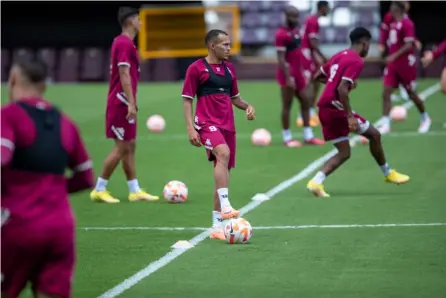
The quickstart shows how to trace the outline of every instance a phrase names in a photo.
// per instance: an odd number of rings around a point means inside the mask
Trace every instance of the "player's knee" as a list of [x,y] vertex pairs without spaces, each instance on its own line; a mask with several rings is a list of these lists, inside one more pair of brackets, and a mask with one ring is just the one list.
[[214,147],[213,153],[218,163],[228,164],[229,163],[230,155],[230,150],[228,146],[226,145],[220,145],[215,148]]
[[116,154],[120,157],[122,158],[131,153],[131,144],[128,142],[120,142],[116,144]]
[[350,157],[351,155],[351,151],[349,150],[343,150],[345,151],[341,151],[338,153],[343,162],[347,161]]

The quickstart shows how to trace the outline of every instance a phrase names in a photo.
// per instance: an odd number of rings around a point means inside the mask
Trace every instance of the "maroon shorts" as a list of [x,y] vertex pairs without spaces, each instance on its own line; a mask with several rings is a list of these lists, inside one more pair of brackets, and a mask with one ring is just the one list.
[[137,125],[136,121],[130,121],[126,119],[128,111],[128,107],[125,105],[107,105],[106,114],[106,137],[109,138],[119,140],[130,141],[136,139]]
[[[299,70],[291,70],[291,75],[294,80],[296,89],[294,89],[298,92],[304,90],[307,84],[307,81],[303,74],[303,72],[300,68]],[[288,84],[287,83],[285,75],[282,70],[278,68],[277,70],[276,77],[278,83],[280,87],[284,87]]]
[[[332,143],[336,143],[347,140],[350,132],[347,118],[344,111],[339,110],[335,108],[327,107],[319,107],[319,118],[321,123],[324,139],[326,141],[331,141]],[[354,117],[358,119],[359,125],[359,129],[357,133],[360,134],[364,133],[370,126],[370,122],[357,113],[353,112]]]
[[7,222],[2,228],[1,235],[1,270],[2,274],[1,291],[7,293],[11,297],[18,297],[20,293],[26,286],[28,282],[31,282],[33,290],[58,297],[69,298],[71,295],[71,286],[75,262],[74,227],[57,227],[38,230],[36,225],[30,229],[23,227],[17,229],[10,227]]
[[[400,63],[397,65],[389,65],[385,68],[384,72],[383,81],[384,86],[390,86],[388,87],[398,88],[399,85],[402,85],[405,89],[409,91],[414,90],[416,86],[417,70],[416,64],[411,65],[408,63]],[[415,57],[412,58],[415,59]]]
[[209,161],[214,161],[214,167],[216,164],[216,159],[212,151],[216,146],[224,144],[228,146],[230,151],[230,156],[228,166],[229,170],[230,169],[235,167],[236,145],[236,132],[224,130],[214,126],[206,126],[201,128],[198,132],[200,136],[202,144],[206,149]]

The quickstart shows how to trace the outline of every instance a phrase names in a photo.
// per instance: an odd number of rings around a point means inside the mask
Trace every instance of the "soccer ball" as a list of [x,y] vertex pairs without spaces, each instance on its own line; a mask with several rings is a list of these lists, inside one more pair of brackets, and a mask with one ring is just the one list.
[[393,121],[402,121],[406,119],[407,115],[407,109],[403,106],[394,106],[391,110],[390,115]]
[[225,238],[229,244],[243,244],[247,243],[250,239],[252,235],[252,228],[250,224],[246,219],[242,218],[235,218],[237,219],[232,219],[228,221],[225,225],[224,230]]
[[159,115],[151,115],[147,120],[146,124],[149,131],[154,132],[161,132],[164,130],[165,126],[165,121],[163,117]]
[[186,201],[188,196],[188,189],[186,185],[183,182],[174,180],[166,184],[163,190],[163,195],[166,200],[170,203],[182,203]]
[[271,142],[271,135],[269,131],[265,129],[261,128],[262,129],[256,129],[252,134],[251,138],[251,142],[256,146],[268,146]]

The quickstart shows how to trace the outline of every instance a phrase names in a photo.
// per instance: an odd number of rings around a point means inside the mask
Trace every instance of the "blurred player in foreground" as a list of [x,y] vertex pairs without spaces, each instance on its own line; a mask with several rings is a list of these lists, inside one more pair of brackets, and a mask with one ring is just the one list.
[[[383,57],[385,53],[389,36],[390,26],[395,20],[390,10],[384,15],[381,25],[378,47],[378,49]],[[400,97],[404,100],[409,100],[409,97],[403,85],[399,84],[400,93]],[[410,1],[403,1],[405,14],[404,13],[404,18],[409,18],[408,14],[410,9]],[[415,43],[417,49],[421,49],[422,45],[416,38]],[[396,101],[398,97],[396,94],[392,93],[391,97],[392,101]]]
[[404,6],[403,2],[396,1],[391,3],[391,13],[394,18],[394,22],[390,25],[387,43],[389,47],[389,55],[385,58],[386,66],[383,79],[383,123],[379,128],[380,132],[384,134],[390,132],[390,125],[391,119],[389,115],[391,110],[391,96],[394,91],[401,83],[406,90],[410,99],[413,101],[421,116],[420,124],[418,130],[419,133],[425,133],[429,131],[431,124],[431,120],[428,114],[425,110],[425,106],[423,102],[415,91],[417,72],[416,58],[414,54],[415,32],[413,23],[409,18],[405,17]]
[[327,176],[349,159],[351,153],[351,149],[349,141],[349,133],[352,132],[362,135],[368,139],[371,154],[381,169],[385,177],[385,181],[390,183],[401,184],[408,181],[409,177],[392,170],[387,163],[381,142],[381,136],[378,130],[374,127],[363,117],[352,110],[350,103],[349,95],[350,91],[356,87],[356,82],[363,68],[364,63],[363,58],[367,56],[370,44],[371,36],[370,32],[364,28],[360,27],[354,29],[349,36],[351,43],[351,48],[340,52],[334,55],[316,74],[314,79],[327,83],[318,103],[319,111],[319,115],[325,140],[332,142],[339,152],[329,159],[320,171],[308,182],[307,187],[316,197],[329,197],[324,188],[323,183]]
[[[320,83],[312,80],[313,76],[321,64],[325,63],[327,60],[324,56],[319,48],[319,25],[318,21],[319,17],[328,15],[329,11],[329,6],[328,1],[317,1],[317,13],[307,17],[304,24],[301,28],[302,45],[300,50],[302,70],[306,81],[309,82],[310,88],[310,124],[313,127],[319,125],[319,119],[315,109],[316,99],[318,95],[320,87]],[[296,123],[299,127],[303,126],[303,120],[301,114],[299,113]]]
[[[209,161],[214,161],[214,177],[215,181],[214,204],[212,215],[212,230],[210,236],[213,239],[225,240],[222,225],[222,220],[240,216],[240,212],[232,207],[229,200],[228,189],[230,174],[230,169],[235,167],[236,147],[236,137],[233,105],[246,112],[247,120],[253,120],[255,116],[255,108],[240,97],[236,75],[232,64],[227,62],[230,52],[230,39],[226,32],[219,30],[210,30],[204,40],[208,48],[208,57],[197,60],[188,67],[182,91],[184,113],[190,144],[199,147],[203,145],[206,149]],[[197,97],[195,116],[193,118],[193,99]]]
[[91,192],[90,196],[93,201],[109,203],[119,203],[118,199],[111,196],[106,187],[111,176],[120,162],[122,162],[122,167],[126,177],[129,190],[128,201],[151,201],[158,200],[159,196],[154,196],[142,190],[136,177],[135,157],[137,124],[137,105],[136,96],[139,77],[139,58],[137,49],[133,41],[138,33],[140,26],[140,22],[137,8],[121,7],[118,13],[118,20],[122,28],[122,33],[114,39],[111,50],[110,80],[106,112],[106,137],[114,140],[115,145],[112,151],[107,157],[104,163],[101,175],[98,177],[95,189]]
[[[9,95],[11,102],[1,109],[1,214],[2,218],[1,237],[1,297],[13,298],[18,297],[27,284],[31,281],[34,296],[39,298],[60,297],[71,297],[71,284],[75,262],[75,221],[70,207],[68,194],[92,188],[94,184],[94,176],[92,165],[75,124],[64,114],[43,98],[47,73],[47,66],[37,59],[15,63],[12,67],[9,79]],[[74,174],[69,178],[65,178],[65,172],[68,167]]]
[[[440,43],[434,51],[429,51],[425,52],[424,56],[422,59],[422,63],[424,67],[426,67],[430,65],[434,60],[441,56],[445,56],[446,59],[446,39]],[[440,85],[441,83],[441,91],[446,94],[446,61],[445,59],[445,64],[443,69],[442,71]]]
[[310,97],[308,93],[307,83],[302,70],[300,48],[300,36],[297,28],[299,15],[299,11],[294,6],[288,6],[285,10],[286,25],[278,29],[276,33],[275,42],[278,60],[277,77],[278,84],[281,88],[282,106],[281,120],[283,129],[282,132],[284,145],[288,147],[300,147],[303,145],[298,141],[293,139],[290,127],[290,114],[293,100],[295,96],[299,99],[301,112],[303,120],[303,126],[304,140],[306,144],[321,145],[325,142],[314,137],[313,131],[310,125]]

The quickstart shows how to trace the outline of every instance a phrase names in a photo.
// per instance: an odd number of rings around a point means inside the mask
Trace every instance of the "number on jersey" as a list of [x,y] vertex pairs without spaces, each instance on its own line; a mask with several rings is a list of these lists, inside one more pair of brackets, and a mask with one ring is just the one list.
[[334,78],[335,77],[337,72],[339,68],[339,65],[337,64],[333,64],[330,68],[330,75],[328,80],[329,82],[333,82]]
[[395,29],[391,29],[393,30],[390,30],[388,40],[388,44],[391,45],[397,43],[397,31]]

